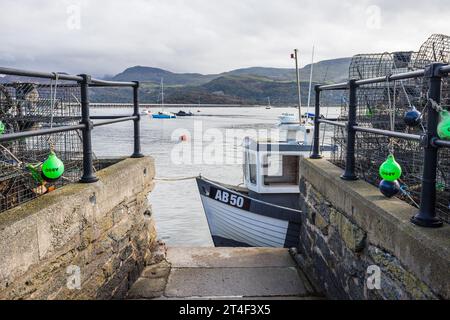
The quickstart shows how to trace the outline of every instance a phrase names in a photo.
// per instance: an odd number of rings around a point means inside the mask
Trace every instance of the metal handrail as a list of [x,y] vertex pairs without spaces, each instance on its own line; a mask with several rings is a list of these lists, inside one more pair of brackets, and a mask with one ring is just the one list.
[[424,76],[424,70],[419,70],[415,71],[409,72],[404,73],[394,74],[387,77],[380,77],[369,79],[365,79],[359,80],[355,82],[357,86],[360,86],[372,84],[381,83],[389,81],[405,80],[410,79],[422,77]]
[[344,82],[346,83],[338,83],[334,84],[324,85],[317,87],[316,86],[316,90],[324,91],[329,90],[327,91],[334,90],[344,90],[348,89],[348,82]]
[[448,75],[450,72],[450,65],[445,65],[447,66],[442,66],[440,69],[441,76],[442,75]]
[[83,80],[83,78],[79,76],[64,74],[66,73],[52,73],[35,71],[15,69],[13,68],[8,68],[0,67],[0,74],[9,75],[22,76],[39,78],[56,80],[56,76],[59,80],[76,81],[78,82]]
[[347,127],[347,141],[345,171],[341,178],[350,181],[357,180],[356,172],[356,159],[355,155],[356,133],[361,132],[371,133],[377,135],[421,142],[424,147],[424,156],[422,189],[419,213],[410,220],[417,226],[432,228],[442,227],[443,223],[436,215],[436,177],[438,153],[438,148],[450,148],[450,141],[440,140],[437,135],[437,128],[439,120],[439,113],[434,108],[429,108],[427,131],[424,135],[409,134],[401,132],[357,126],[356,121],[357,98],[356,93],[359,87],[366,85],[392,81],[418,78],[423,77],[429,79],[429,98],[440,104],[441,97],[441,86],[442,78],[450,73],[450,66],[440,63],[429,64],[425,69],[368,79],[356,80],[352,79],[345,83],[340,83],[332,85],[317,85],[315,89],[316,95],[315,114],[320,115],[320,97],[322,91],[335,90],[349,90],[348,120],[345,124],[341,122],[320,119],[317,115],[313,124],[315,124],[313,151],[310,159],[321,159],[320,150],[320,124],[328,124],[340,127]]
[[94,127],[103,126],[116,123],[124,122],[132,120],[135,120],[139,117],[135,116],[130,116],[126,117],[121,117],[113,119],[106,120],[95,122],[93,125]]
[[[65,73],[53,72],[54,73],[47,72],[43,72],[10,68],[0,67],[0,74],[7,75],[23,76],[27,77],[40,78],[54,80],[58,79],[59,80],[70,81],[83,82],[83,79],[82,75],[70,75]],[[90,86],[95,87],[132,87],[136,86],[136,82],[130,82],[110,81],[90,78]]]
[[422,136],[413,134],[409,134],[401,132],[392,131],[379,129],[371,128],[367,127],[353,126],[353,130],[357,132],[362,132],[376,134],[382,136],[402,139],[416,141],[422,141]]
[[345,127],[348,125],[345,123],[331,120],[319,119],[319,123],[325,124],[329,124],[333,126],[341,127]]
[[[39,136],[63,132],[78,130],[82,130],[83,154],[83,174],[80,180],[83,183],[92,183],[98,181],[93,170],[92,132],[93,128],[121,122],[130,121],[134,121],[134,151],[131,158],[140,158],[144,156],[141,152],[140,131],[139,99],[138,95],[140,83],[136,81],[130,82],[124,82],[101,80],[93,78],[86,74],[78,75],[71,75],[63,73],[56,73],[42,72],[0,67],[0,74],[48,79],[52,80],[73,81],[77,82],[80,88],[81,104],[81,118],[79,124],[27,131],[8,134],[0,135],[0,142],[12,141],[30,137]],[[89,87],[129,87],[133,89],[133,115],[128,116],[90,116]],[[101,120],[94,123],[91,120]]]
[[85,128],[85,124],[78,124],[80,125],[62,126],[46,129],[34,130],[26,131],[8,134],[1,135],[0,138],[0,143],[5,142],[17,140],[30,137],[39,136],[58,133],[76,130],[81,130]]

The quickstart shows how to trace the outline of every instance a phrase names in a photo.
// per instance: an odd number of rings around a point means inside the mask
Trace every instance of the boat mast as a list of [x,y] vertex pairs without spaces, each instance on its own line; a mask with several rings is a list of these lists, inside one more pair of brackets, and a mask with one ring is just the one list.
[[162,110],[164,110],[164,85],[163,78],[161,78],[161,102]]
[[310,74],[309,91],[308,98],[307,115],[307,119],[309,119],[309,114],[311,98],[312,86],[313,75],[314,61],[315,47],[313,44],[312,54],[311,69]]
[[301,101],[301,93],[300,80],[298,62],[298,49],[294,49],[294,56],[296,68],[296,75],[298,94],[298,105],[299,117],[299,121],[300,125],[302,124]]

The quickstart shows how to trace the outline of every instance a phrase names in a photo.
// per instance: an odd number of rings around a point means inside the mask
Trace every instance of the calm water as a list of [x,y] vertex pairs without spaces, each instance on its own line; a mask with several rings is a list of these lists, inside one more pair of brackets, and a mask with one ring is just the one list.
[[[142,152],[155,158],[156,166],[156,175],[158,179],[154,190],[149,197],[152,205],[159,237],[169,245],[186,246],[213,246],[196,184],[194,179],[179,181],[163,181],[168,178],[180,178],[196,176],[200,174],[211,179],[230,184],[240,184],[242,180],[242,139],[246,136],[256,136],[256,130],[263,132],[276,128],[277,119],[283,112],[296,113],[295,108],[273,108],[269,110],[262,108],[203,108],[193,117],[181,117],[169,120],[153,119],[149,116],[142,116],[141,129]],[[94,129],[93,147],[97,157],[108,156],[124,156],[132,153],[133,140],[132,121]],[[122,115],[132,113],[132,109],[94,109],[91,115]],[[329,117],[336,116],[338,111],[330,108]],[[180,142],[180,135],[186,135],[188,142]],[[184,149],[184,158],[180,159],[180,149]],[[166,108],[170,112],[177,112],[178,110]],[[159,111],[153,108],[152,112]]]

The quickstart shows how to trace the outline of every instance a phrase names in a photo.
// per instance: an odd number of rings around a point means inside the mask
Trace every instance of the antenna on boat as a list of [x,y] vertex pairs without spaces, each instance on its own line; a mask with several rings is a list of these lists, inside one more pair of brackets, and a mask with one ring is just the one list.
[[300,125],[302,124],[301,101],[301,94],[300,79],[299,75],[298,58],[298,49],[294,49],[294,54],[291,54],[291,58],[294,59],[295,59],[296,71],[296,76],[298,92],[298,105],[299,117],[299,121]]
[[310,75],[309,90],[308,97],[307,114],[307,121],[309,118],[309,113],[311,100],[312,84],[313,77],[314,61],[315,47],[313,44],[312,53],[312,57]]

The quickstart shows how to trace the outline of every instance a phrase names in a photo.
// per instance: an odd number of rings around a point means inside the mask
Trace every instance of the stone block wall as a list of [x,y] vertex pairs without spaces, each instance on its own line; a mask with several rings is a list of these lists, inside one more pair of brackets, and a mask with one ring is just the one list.
[[152,250],[156,245],[156,233],[147,196],[153,187],[154,169],[153,159],[147,157],[140,159],[125,159],[98,172],[99,181],[93,184],[72,184],[1,214],[0,219],[0,285],[0,299],[119,299],[124,297],[130,287],[139,276],[146,262],[152,259]]
[[[302,159],[300,163],[301,198],[303,209],[300,245],[296,253],[296,259],[317,286],[317,289],[332,299],[450,299],[450,229],[448,225],[440,229],[425,229],[412,225],[408,220],[416,213],[416,209],[397,199],[388,199],[382,196],[378,189],[363,181],[349,182],[339,179],[343,171],[325,160]],[[378,288],[374,272],[380,271],[380,282]]]

